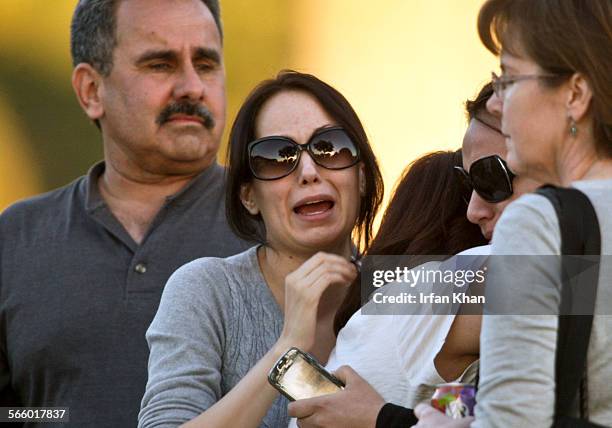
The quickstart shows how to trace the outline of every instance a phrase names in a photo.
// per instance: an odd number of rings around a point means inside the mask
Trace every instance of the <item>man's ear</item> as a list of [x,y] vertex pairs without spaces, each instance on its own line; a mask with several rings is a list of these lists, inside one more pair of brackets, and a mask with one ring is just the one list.
[[100,89],[102,78],[100,74],[89,64],[85,63],[80,63],[74,68],[72,75],[72,85],[77,97],[79,103],[87,115],[92,120],[99,120],[104,114],[104,108],[101,101],[100,93]]
[[576,122],[580,122],[588,112],[593,94],[588,82],[581,73],[574,73],[568,81],[569,87],[569,93],[566,104],[568,116]]
[[241,203],[245,208],[251,215],[255,216],[259,214],[259,209],[255,200],[254,196],[254,192],[250,183],[241,185],[240,194]]

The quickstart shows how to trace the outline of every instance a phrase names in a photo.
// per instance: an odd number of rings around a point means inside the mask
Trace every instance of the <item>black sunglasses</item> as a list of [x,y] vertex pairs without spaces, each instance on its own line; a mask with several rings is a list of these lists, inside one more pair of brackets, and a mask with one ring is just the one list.
[[511,197],[513,193],[513,180],[515,176],[502,158],[497,155],[493,155],[479,159],[472,164],[468,173],[462,166],[455,166],[454,168],[462,181],[469,190],[473,190],[486,201],[492,203],[499,203]]
[[317,165],[330,170],[339,170],[351,167],[359,162],[359,150],[342,127],[337,126],[325,128],[315,131],[307,143],[302,145],[285,136],[270,136],[255,140],[248,144],[249,166],[254,177],[261,180],[274,180],[282,178],[292,173],[299,163],[302,152],[306,151]]

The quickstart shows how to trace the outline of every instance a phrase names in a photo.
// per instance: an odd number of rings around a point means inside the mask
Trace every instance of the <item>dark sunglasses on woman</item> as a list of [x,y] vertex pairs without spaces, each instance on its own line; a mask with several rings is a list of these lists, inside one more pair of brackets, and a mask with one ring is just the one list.
[[314,162],[321,167],[332,170],[340,170],[356,165],[359,161],[359,150],[342,127],[335,126],[325,128],[315,131],[307,143],[302,145],[285,136],[270,136],[255,140],[248,144],[249,166],[251,171],[255,178],[262,180],[274,180],[282,178],[292,173],[299,163],[302,152],[306,150]]
[[511,197],[513,193],[513,180],[515,176],[502,158],[497,155],[492,155],[476,160],[471,166],[468,173],[462,166],[455,166],[454,168],[460,178],[469,190],[473,190],[486,201],[492,203],[499,203]]

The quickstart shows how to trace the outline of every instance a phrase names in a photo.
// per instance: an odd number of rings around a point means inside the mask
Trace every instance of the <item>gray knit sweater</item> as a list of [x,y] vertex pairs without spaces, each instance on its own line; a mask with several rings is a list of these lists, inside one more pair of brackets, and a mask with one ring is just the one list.
[[[159,309],[146,335],[150,350],[148,369],[149,377],[139,416],[139,427],[175,427],[199,415],[220,399],[239,382],[275,343],[282,329],[283,316],[262,275],[257,258],[257,246],[229,258],[201,258],[183,266],[172,275],[164,289]],[[279,397],[264,418],[261,427],[287,426],[287,400]]]

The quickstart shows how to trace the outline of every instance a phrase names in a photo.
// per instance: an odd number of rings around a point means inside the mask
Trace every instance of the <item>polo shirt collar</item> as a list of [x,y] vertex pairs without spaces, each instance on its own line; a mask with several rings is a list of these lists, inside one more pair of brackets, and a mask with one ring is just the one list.
[[91,212],[105,205],[105,202],[100,192],[98,185],[98,181],[105,168],[105,161],[100,161],[92,166],[88,172],[85,181],[85,207],[87,212]]
[[[167,197],[167,203],[172,202],[178,204],[188,204],[200,197],[212,184],[225,179],[224,174],[224,168],[215,161],[210,166],[205,169],[183,188],[175,194]],[[85,193],[85,207],[88,212],[94,211],[101,207],[106,205],[98,186],[99,179],[105,169],[105,161],[100,161],[92,166],[89,170],[86,177],[84,189]]]
[[171,202],[177,204],[190,204],[195,200],[202,197],[203,194],[208,192],[209,188],[219,184],[221,181],[225,180],[225,169],[221,166],[215,160],[212,164],[201,172],[190,182],[176,194],[170,196],[166,199],[168,203]]

